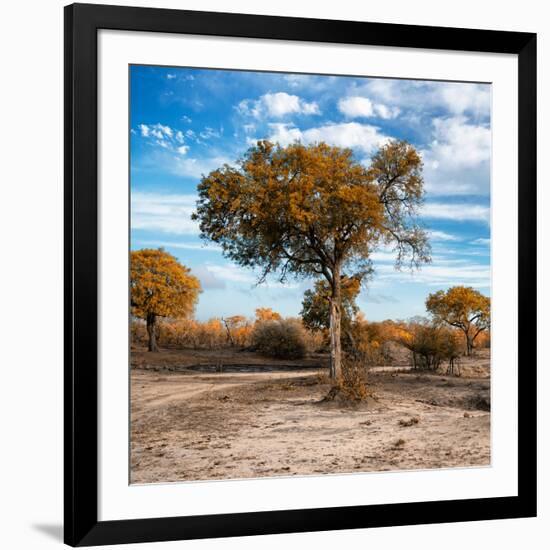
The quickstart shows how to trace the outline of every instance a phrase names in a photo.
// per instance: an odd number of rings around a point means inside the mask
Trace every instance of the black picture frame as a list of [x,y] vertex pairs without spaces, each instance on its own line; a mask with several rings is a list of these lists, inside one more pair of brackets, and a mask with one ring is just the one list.
[[[65,158],[64,162],[65,194],[64,217],[65,229],[64,380],[65,420],[64,449],[64,535],[66,544],[78,546],[283,533],[526,517],[536,516],[536,88],[536,34],[529,33],[325,20],[83,4],[73,4],[65,8],[64,30],[65,36]],[[101,29],[222,36],[517,54],[518,58],[518,180],[519,185],[518,354],[521,360],[518,376],[518,495],[506,497],[293,510],[110,521],[98,521],[98,431],[98,306],[97,71],[97,32]]]

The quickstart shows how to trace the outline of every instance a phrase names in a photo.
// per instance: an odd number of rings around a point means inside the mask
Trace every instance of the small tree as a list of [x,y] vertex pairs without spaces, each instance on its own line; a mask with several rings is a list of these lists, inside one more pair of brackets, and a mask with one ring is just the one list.
[[226,329],[227,338],[231,346],[234,347],[236,344],[235,332],[236,332],[238,328],[242,327],[246,324],[247,320],[245,316],[239,315],[233,315],[235,316],[226,317],[221,319]]
[[431,323],[428,319],[420,317],[414,317],[407,323],[399,323],[395,331],[395,341],[401,344],[412,353],[413,368],[437,370],[443,360],[448,360],[447,374],[458,374],[458,358],[463,347],[459,342],[457,331],[453,328],[438,324]]
[[409,258],[412,266],[430,260],[426,234],[415,221],[415,213],[423,198],[422,162],[414,147],[403,141],[390,142],[375,154],[368,169],[354,159],[352,151],[320,143],[307,146],[297,143],[284,148],[261,140],[239,162],[237,168],[226,165],[203,177],[198,187],[199,198],[194,219],[199,220],[202,236],[220,244],[225,255],[242,266],[262,269],[261,282],[271,273],[277,272],[282,282],[290,275],[301,277],[324,277],[330,288],[331,377],[341,376],[341,279],[344,272],[360,277],[370,268],[370,254],[380,244],[395,245],[397,266]]
[[260,308],[255,309],[256,322],[273,321],[277,321],[282,319],[281,315],[277,312],[272,310],[271,308],[266,307]]
[[162,249],[143,249],[131,252],[130,279],[130,286],[132,314],[146,321],[148,337],[148,350],[152,352],[158,351],[156,336],[157,318],[164,317],[183,318],[192,314],[201,289],[199,280],[190,273],[190,269],[179,263],[175,257]]
[[426,307],[436,322],[443,322],[462,331],[466,340],[466,350],[468,357],[472,354],[475,341],[478,335],[490,327],[490,299],[471,287],[455,286],[445,291],[441,290],[428,296],[426,303]]
[[[313,330],[328,329],[330,326],[330,313],[331,289],[327,281],[319,278],[315,283],[314,289],[305,291],[302,303],[302,309],[300,314],[304,324],[308,329]],[[341,325],[344,332],[349,331],[351,323],[358,311],[355,301],[360,291],[361,282],[358,278],[343,276],[341,280]]]

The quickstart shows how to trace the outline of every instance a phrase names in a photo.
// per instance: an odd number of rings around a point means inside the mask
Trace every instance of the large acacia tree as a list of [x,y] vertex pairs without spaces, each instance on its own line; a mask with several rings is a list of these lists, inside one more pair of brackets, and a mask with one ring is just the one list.
[[199,280],[191,274],[190,269],[179,263],[175,257],[162,249],[143,249],[131,252],[130,273],[130,290],[132,314],[145,320],[148,334],[148,350],[154,352],[158,351],[156,339],[156,325],[158,317],[172,317],[177,318],[186,317],[192,313],[196,304],[201,288]]
[[220,244],[226,256],[242,266],[261,269],[260,283],[271,273],[277,273],[282,282],[290,276],[307,277],[323,277],[330,287],[331,376],[338,377],[341,373],[341,277],[344,271],[350,276],[360,277],[370,269],[370,255],[381,244],[394,246],[398,267],[408,260],[414,265],[430,260],[426,234],[416,221],[415,214],[423,198],[422,162],[416,150],[404,141],[390,141],[374,155],[368,168],[355,160],[352,151],[319,143],[307,146],[297,143],[284,147],[265,141],[260,141],[239,160],[237,167],[226,165],[203,177],[198,187],[199,196],[195,218],[199,220],[202,236]]

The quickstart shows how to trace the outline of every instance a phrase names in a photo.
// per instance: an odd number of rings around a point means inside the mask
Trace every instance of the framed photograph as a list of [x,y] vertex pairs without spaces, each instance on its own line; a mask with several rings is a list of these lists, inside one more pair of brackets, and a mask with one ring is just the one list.
[[526,33],[78,4],[65,7],[65,543],[78,546],[525,517],[536,516],[536,35]]

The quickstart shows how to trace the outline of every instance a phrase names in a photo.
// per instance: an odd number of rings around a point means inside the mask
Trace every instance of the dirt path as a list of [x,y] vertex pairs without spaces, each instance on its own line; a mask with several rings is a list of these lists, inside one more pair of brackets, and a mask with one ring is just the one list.
[[320,401],[328,391],[328,386],[319,382],[319,377],[312,372],[228,373],[206,374],[166,373],[132,370],[132,482],[141,483],[206,479],[244,478],[270,476],[486,465],[490,463],[490,416],[488,410],[490,381],[410,374],[373,373],[372,380],[377,399],[366,406],[344,407]]

